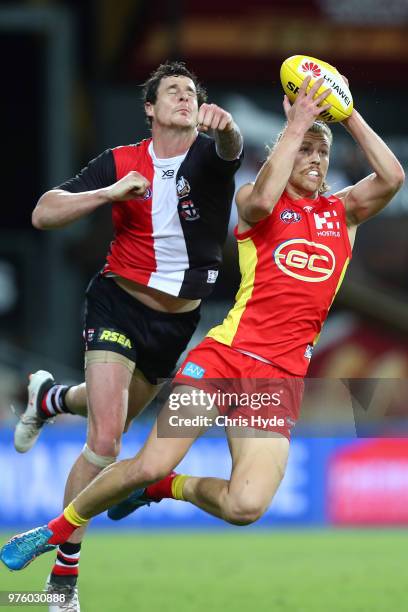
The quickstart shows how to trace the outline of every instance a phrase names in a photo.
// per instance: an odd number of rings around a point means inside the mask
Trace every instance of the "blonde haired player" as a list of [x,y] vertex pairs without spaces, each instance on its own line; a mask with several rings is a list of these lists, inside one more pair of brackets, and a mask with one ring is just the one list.
[[[313,342],[320,330],[349,261],[357,226],[379,212],[392,198],[404,182],[404,173],[400,164],[388,147],[355,110],[343,124],[364,152],[374,172],[361,181],[328,198],[320,194],[328,170],[332,137],[327,126],[315,122],[326,107],[327,91],[313,99],[323,80],[318,80],[308,93],[309,78],[305,78],[293,107],[285,96],[284,102],[287,124],[279,141],[264,164],[254,183],[242,186],[237,195],[239,222],[237,231],[242,279],[236,302],[223,324],[211,330],[206,339],[190,352],[175,379],[176,390],[191,399],[190,406],[179,407],[178,416],[190,417],[197,413],[193,405],[194,394],[199,389],[211,390],[214,378],[236,379],[232,383],[239,389],[241,379],[280,379],[292,400],[277,407],[268,406],[262,413],[266,418],[272,414],[279,417],[281,425],[264,428],[271,434],[259,437],[259,428],[245,428],[243,436],[235,437],[236,429],[226,427],[232,458],[232,472],[229,480],[168,474],[182,459],[203,428],[192,427],[189,437],[158,437],[156,424],[145,445],[135,458],[119,462],[107,468],[65,508],[64,513],[46,525],[12,538],[1,550],[1,559],[10,569],[21,569],[35,557],[65,540],[92,517],[115,504],[117,516],[130,500],[124,500],[134,489],[146,487],[142,503],[167,497],[185,500],[230,523],[244,525],[256,521],[268,507],[283,477],[288,454],[290,431],[298,414],[301,391],[299,383],[307,370]],[[219,404],[219,413],[250,418],[250,411],[240,406],[230,406],[227,411]]]

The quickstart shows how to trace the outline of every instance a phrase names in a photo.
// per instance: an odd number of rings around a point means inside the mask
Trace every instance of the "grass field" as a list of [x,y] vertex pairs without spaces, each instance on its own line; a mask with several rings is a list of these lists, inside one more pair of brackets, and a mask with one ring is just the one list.
[[[94,532],[89,535],[82,554],[80,588],[82,612],[160,612],[272,612],[399,612],[408,609],[406,585],[408,536],[406,532],[397,530],[269,531],[232,530],[215,532],[156,532],[152,533],[130,532]],[[2,566],[0,570],[0,590],[41,590],[53,557],[48,553],[20,573],[10,573]],[[30,611],[45,610],[45,607],[30,606]],[[2,543],[9,534],[0,534]]]

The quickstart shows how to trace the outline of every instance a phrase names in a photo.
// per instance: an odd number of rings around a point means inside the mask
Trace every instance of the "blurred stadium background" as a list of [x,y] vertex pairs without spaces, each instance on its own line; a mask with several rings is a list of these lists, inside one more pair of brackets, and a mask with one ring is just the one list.
[[[51,370],[57,379],[70,384],[82,380],[82,307],[84,288],[103,260],[112,231],[107,208],[66,229],[53,232],[36,232],[30,225],[31,212],[40,194],[73,174],[105,148],[137,141],[148,135],[141,106],[139,85],[162,60],[183,58],[208,88],[210,99],[229,110],[243,130],[246,146],[245,161],[236,181],[238,185],[255,175],[271,142],[283,125],[279,64],[290,55],[305,53],[329,61],[348,77],[356,107],[391,147],[406,169],[408,158],[408,124],[406,118],[408,47],[408,4],[406,0],[290,0],[286,2],[225,0],[163,0],[154,4],[145,0],[31,1],[0,5],[0,46],[2,61],[3,204],[0,235],[0,529],[11,531],[41,523],[59,511],[66,474],[83,443],[86,425],[79,419],[67,418],[46,429],[35,449],[27,456],[17,456],[12,447],[13,412],[24,405],[27,374],[40,368]],[[260,582],[268,559],[264,542],[271,549],[271,574],[266,573],[254,599],[226,580],[217,601],[229,594],[223,609],[242,610],[255,602],[259,610],[364,610],[406,609],[399,602],[395,576],[402,537],[401,532],[356,531],[333,535],[332,531],[302,533],[301,529],[342,526],[402,526],[408,523],[408,445],[404,437],[407,408],[408,338],[408,184],[385,211],[359,230],[352,263],[326,325],[312,363],[309,391],[304,408],[305,422],[293,441],[288,471],[274,504],[259,525],[280,531],[259,536],[255,526],[245,535],[218,531],[211,550],[202,550],[198,534],[148,539],[158,554],[146,560],[163,589],[172,587],[160,568],[161,553],[176,572],[184,543],[189,552],[196,549],[209,574],[197,588],[207,592],[220,572],[230,572],[230,564],[256,551],[251,569]],[[220,528],[219,522],[182,503],[168,502],[136,514],[123,524],[127,529]],[[232,220],[223,269],[213,297],[204,304],[202,322],[194,343],[227,311],[237,288],[238,278]],[[334,192],[368,174],[366,164],[342,126],[336,127],[329,182]],[[227,448],[221,438],[199,440],[184,462],[184,469],[190,473],[219,475],[228,474]],[[116,537],[117,560],[102,579],[118,590],[134,557],[117,531],[94,536],[95,552]],[[140,559],[136,560],[137,591],[120,603],[95,603],[89,594],[87,610],[148,609],[149,597]],[[305,575],[312,563],[326,585],[319,600],[314,588],[297,590],[286,550],[300,555],[296,570]],[[123,456],[133,454],[145,437],[151,416],[151,411],[125,438]],[[367,404],[380,389],[378,413],[386,416],[372,438],[372,429],[364,427]],[[32,569],[12,580],[0,569],[0,586],[38,589]],[[205,610],[205,598],[189,598],[188,590],[168,609]],[[369,568],[382,577],[376,588],[360,600],[359,589],[368,589]],[[353,392],[358,401],[353,403],[343,379],[373,380],[369,389],[363,381]],[[274,573],[278,564],[284,575],[272,597]],[[345,602],[339,602],[338,591],[348,579]],[[146,547],[146,536],[136,537],[136,547]],[[94,524],[106,530],[107,520],[101,517]],[[180,566],[180,582],[191,580]],[[366,573],[350,559],[360,558]],[[150,611],[163,606],[159,597]],[[225,565],[213,565],[220,555]]]

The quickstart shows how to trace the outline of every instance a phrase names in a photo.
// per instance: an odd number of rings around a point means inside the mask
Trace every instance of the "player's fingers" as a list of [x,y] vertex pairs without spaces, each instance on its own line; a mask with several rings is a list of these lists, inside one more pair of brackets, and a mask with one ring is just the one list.
[[332,90],[333,89],[329,88],[324,91],[317,97],[316,97],[315,101],[318,105],[320,104],[331,94]]
[[223,114],[220,118],[217,130],[223,131],[227,127],[231,120],[231,116],[227,114]]
[[[213,125],[212,124],[213,129],[216,129],[221,131],[225,129],[226,128],[228,124],[232,122],[232,118],[231,114],[218,107],[217,106],[214,114]],[[214,122],[216,122],[216,124],[214,127]]]
[[206,112],[209,106],[207,103],[203,103],[200,107],[198,113],[197,120],[199,125],[201,125]]
[[283,99],[283,106],[286,117],[288,117],[288,114],[291,108],[291,104],[286,94]]
[[308,93],[311,98],[313,98],[317,92],[324,82],[324,78],[319,78],[321,79],[316,80]]
[[349,86],[349,82],[347,78],[343,75],[341,75],[342,79],[343,79],[347,86]]
[[204,114],[203,119],[202,117],[201,125],[211,129],[214,116],[214,109],[210,107],[209,107]]
[[311,78],[311,77],[309,74],[303,81],[299,89],[298,95],[299,97],[299,94],[305,94],[308,86],[310,82]]
[[318,111],[319,109],[319,115],[323,113],[325,111],[330,109],[332,105],[330,104],[326,104],[322,106],[319,106]]

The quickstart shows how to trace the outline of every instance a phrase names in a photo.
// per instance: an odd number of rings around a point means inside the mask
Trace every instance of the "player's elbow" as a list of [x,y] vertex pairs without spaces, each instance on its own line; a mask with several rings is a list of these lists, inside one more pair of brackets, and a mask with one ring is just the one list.
[[256,222],[268,216],[271,212],[273,208],[273,203],[271,203],[271,199],[261,195],[254,194],[249,200],[248,204],[246,208],[246,218],[252,222]]
[[47,213],[47,203],[50,197],[51,192],[46,192],[38,201],[36,206],[32,212],[31,219],[33,227],[39,230],[46,230],[51,228],[49,221],[49,216]]
[[404,183],[405,179],[405,173],[401,165],[397,162],[396,162],[393,169],[388,175],[386,181],[389,192],[393,195],[399,191]]
[[32,214],[31,218],[32,224],[35,229],[42,230],[46,229],[44,223],[42,212],[40,208],[37,203],[37,205],[33,211]]
[[393,185],[396,191],[398,191],[403,185],[405,181],[405,173],[401,165],[398,162],[398,165],[395,170],[393,174]]

